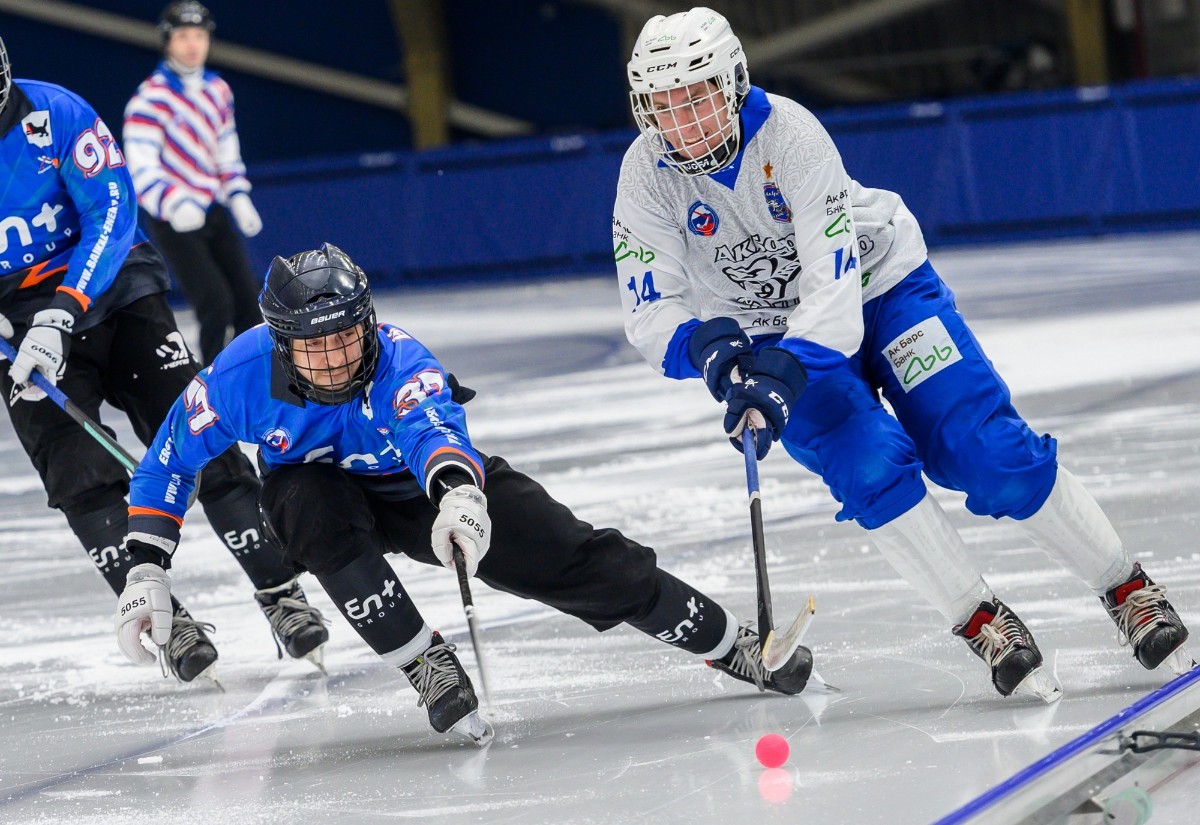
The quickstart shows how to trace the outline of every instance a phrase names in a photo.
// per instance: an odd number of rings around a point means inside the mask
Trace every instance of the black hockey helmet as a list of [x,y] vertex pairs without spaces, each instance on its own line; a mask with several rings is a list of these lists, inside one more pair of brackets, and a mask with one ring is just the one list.
[[11,87],[11,68],[5,45],[2,38],[0,38],[0,112],[3,112],[6,105]]
[[161,13],[158,24],[158,28],[162,36],[162,43],[165,48],[173,31],[179,28],[190,26],[200,27],[211,33],[216,27],[215,23],[209,10],[199,2],[191,0],[169,4]]
[[[300,395],[316,403],[333,405],[345,403],[352,399],[373,376],[378,362],[380,348],[370,287],[365,273],[341,250],[326,242],[320,249],[301,252],[286,259],[277,255],[271,263],[259,301],[262,314],[270,330],[277,354],[290,381]],[[361,353],[349,353],[346,348],[356,345],[329,336],[358,327],[361,332]],[[307,339],[325,339],[327,347],[297,346],[307,364],[297,365],[293,343]]]

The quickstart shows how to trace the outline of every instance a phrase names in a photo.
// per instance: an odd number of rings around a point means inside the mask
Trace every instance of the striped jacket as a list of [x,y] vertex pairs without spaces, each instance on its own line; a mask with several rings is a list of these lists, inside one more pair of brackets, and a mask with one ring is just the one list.
[[155,218],[167,221],[182,202],[190,200],[207,210],[213,202],[224,204],[236,193],[248,193],[251,187],[245,176],[233,112],[233,95],[228,84],[214,72],[205,69],[201,85],[186,84],[163,60],[151,76],[141,83],[125,110],[122,142],[140,206]]

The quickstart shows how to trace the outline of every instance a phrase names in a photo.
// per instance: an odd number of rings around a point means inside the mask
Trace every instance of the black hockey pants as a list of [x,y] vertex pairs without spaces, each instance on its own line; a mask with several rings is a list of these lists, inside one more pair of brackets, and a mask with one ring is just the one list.
[[241,236],[234,226],[227,208],[214,204],[209,210],[205,225],[195,232],[177,233],[168,223],[146,216],[145,221],[155,245],[162,253],[174,278],[195,312],[200,328],[200,346],[203,363],[210,364],[224,347],[230,334],[237,335],[262,321],[257,301],[262,279],[256,277],[247,258]]
[[[148,446],[175,400],[198,371],[162,294],[153,294],[112,312],[103,322],[73,336],[65,370],[57,386],[94,421],[100,422],[101,403],[106,401],[127,415],[138,439]],[[49,506],[63,511],[76,534],[116,592],[123,588],[127,557],[114,558],[125,532],[124,499],[129,489],[129,475],[119,462],[49,398],[34,402],[22,400],[7,409],[18,437],[43,481]],[[235,445],[208,465],[203,473],[198,498],[214,528],[259,588],[281,583],[291,575],[261,538],[257,512],[258,478],[249,462]],[[9,374],[10,363],[0,362],[0,388],[6,401],[13,387]],[[13,340],[18,345],[26,330],[18,327]],[[112,515],[102,519],[94,518],[101,510]]]
[[[603,631],[625,622],[665,642],[701,655],[718,646],[727,631],[725,609],[695,589],[658,568],[655,553],[611,528],[597,529],[577,518],[567,507],[553,499],[537,482],[510,467],[503,458],[485,457],[487,500],[493,528],[490,549],[479,564],[477,577],[491,587],[527,599],[537,600]],[[442,566],[431,550],[430,533],[439,511],[425,495],[402,501],[388,501],[356,484],[352,475],[331,464],[290,465],[273,470],[264,481],[262,497],[265,512],[280,539],[271,545],[288,548],[290,563],[317,575],[322,583],[366,554],[401,553],[423,563]],[[377,650],[388,647],[368,639]]]

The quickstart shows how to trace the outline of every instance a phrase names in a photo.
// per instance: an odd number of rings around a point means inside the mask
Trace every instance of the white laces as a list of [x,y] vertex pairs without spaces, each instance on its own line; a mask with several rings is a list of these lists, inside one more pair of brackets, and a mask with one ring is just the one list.
[[1131,644],[1136,648],[1146,636],[1165,620],[1164,606],[1166,589],[1163,585],[1148,584],[1130,593],[1122,604],[1107,608],[1116,623],[1118,631],[1118,641],[1121,646]]
[[1006,657],[1016,644],[1026,644],[1022,628],[1015,616],[1001,603],[993,619],[981,627],[979,632],[975,637],[968,639],[968,643],[978,652],[989,667],[994,667]]

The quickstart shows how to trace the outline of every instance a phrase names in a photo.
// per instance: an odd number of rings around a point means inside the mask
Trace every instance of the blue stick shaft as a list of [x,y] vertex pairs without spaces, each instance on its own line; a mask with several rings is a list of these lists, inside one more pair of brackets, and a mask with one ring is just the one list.
[[742,433],[743,452],[745,460],[752,530],[752,540],[755,562],[758,617],[760,644],[764,644],[774,627],[771,596],[765,557],[765,538],[761,508],[761,500],[757,464],[757,453],[755,445],[756,432],[747,426]]

